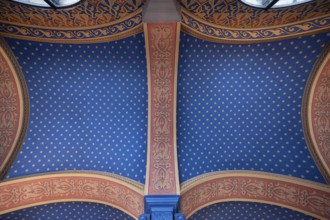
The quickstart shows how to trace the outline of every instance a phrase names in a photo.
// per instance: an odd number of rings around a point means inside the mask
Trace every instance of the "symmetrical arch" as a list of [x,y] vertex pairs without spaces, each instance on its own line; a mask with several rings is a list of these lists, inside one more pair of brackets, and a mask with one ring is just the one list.
[[24,140],[27,128],[29,112],[29,102],[28,93],[24,77],[17,61],[9,47],[4,40],[0,37],[0,132],[0,180],[4,177],[14,160]]
[[117,175],[98,172],[61,172],[32,176],[5,181],[0,183],[0,214],[6,213],[24,208],[40,205],[58,202],[77,201],[94,202],[109,205],[122,211],[137,219],[140,214],[143,213],[143,185],[132,180]]
[[329,186],[319,184],[312,182],[280,175],[275,175],[261,172],[231,171],[223,171],[221,172],[210,173],[199,176],[187,181],[181,185],[182,190],[181,199],[181,211],[188,217],[200,209],[209,205],[220,202],[233,201],[242,201],[257,202],[281,206],[295,210],[320,219],[330,219],[330,190]]
[[[212,18],[194,12],[186,5],[187,1],[181,1],[181,23],[145,25],[149,79],[149,150],[147,172],[147,184],[144,185],[118,175],[87,171],[75,172],[59,172],[18,178],[0,182],[0,214],[38,205],[68,201],[84,201],[106,204],[119,209],[136,219],[144,212],[144,194],[157,195],[175,194],[181,197],[181,211],[188,217],[200,209],[214,203],[230,201],[244,201],[265,203],[289,208],[320,219],[330,219],[330,186],[286,176],[260,172],[236,171],[225,171],[205,174],[191,179],[179,186],[176,144],[176,124],[175,120],[176,78],[180,29],[194,36],[208,41],[243,44],[277,40],[330,31],[330,15],[317,10],[317,6],[326,5],[326,0],[311,5],[306,17],[285,20],[285,16],[281,17],[282,23],[274,25],[261,25],[259,29],[253,25],[245,28],[225,23],[225,21],[211,22]],[[53,13],[46,13],[45,9],[33,9],[7,1],[0,2],[0,36],[45,42],[66,43],[86,43],[107,42],[124,38],[143,31],[141,7],[144,1],[140,1],[125,1],[117,8],[124,8],[116,13],[106,14],[109,10],[102,11],[97,17],[81,17],[74,8],[69,12],[59,10]],[[8,99],[14,106],[4,107],[5,111],[0,112],[0,128],[4,127],[12,133],[12,137],[0,137],[0,178],[4,177],[23,142],[27,127],[29,108],[27,89],[18,64],[4,40],[0,39],[0,107],[6,106],[1,101]],[[306,88],[303,106],[304,131],[308,144],[316,162],[326,179],[330,182],[330,142],[329,138],[330,123],[327,111],[329,105],[330,53],[330,44],[321,55],[314,68]],[[97,8],[111,8],[110,1],[98,1],[93,5],[94,1],[85,0],[83,7],[90,12]],[[31,19],[21,19],[19,11],[24,9],[30,12]],[[255,13],[261,21],[265,14]],[[63,20],[74,21],[73,23],[56,23]],[[125,8],[129,2],[136,2],[128,6],[131,10]],[[149,152],[156,152],[154,156]]]
[[303,125],[305,137],[310,150],[318,167],[329,184],[330,180],[330,119],[329,115],[330,98],[329,93],[330,95],[330,44],[328,44],[321,54],[316,62],[310,75],[306,86],[303,101]]

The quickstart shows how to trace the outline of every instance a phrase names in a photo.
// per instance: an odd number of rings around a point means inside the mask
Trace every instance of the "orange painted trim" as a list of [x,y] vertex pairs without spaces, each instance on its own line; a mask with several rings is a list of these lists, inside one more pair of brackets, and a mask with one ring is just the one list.
[[330,187],[326,185],[316,183],[296,178],[293,178],[281,175],[275,175],[261,172],[232,171],[218,172],[202,175],[194,178],[182,184],[181,205],[181,210],[188,218],[197,211],[208,205],[220,202],[231,201],[242,201],[257,202],[281,206],[295,210],[320,219],[330,219]]
[[84,201],[100,203],[112,206],[128,214],[138,220],[138,216],[144,212],[144,208],[143,185],[127,178],[112,174],[106,174],[99,172],[61,172],[42,175],[38,175],[5,181],[0,183],[0,215],[6,213],[25,208],[40,205],[58,202],[73,201]]

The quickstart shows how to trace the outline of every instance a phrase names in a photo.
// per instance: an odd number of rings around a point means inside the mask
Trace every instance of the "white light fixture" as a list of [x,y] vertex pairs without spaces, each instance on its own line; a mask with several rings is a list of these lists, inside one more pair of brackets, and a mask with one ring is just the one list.
[[33,6],[43,7],[52,8],[60,8],[72,6],[82,1],[83,0],[11,0],[11,1],[25,4]]
[[250,6],[258,8],[266,9],[275,8],[279,8],[293,6],[300,4],[311,2],[314,0],[240,0],[244,3]]

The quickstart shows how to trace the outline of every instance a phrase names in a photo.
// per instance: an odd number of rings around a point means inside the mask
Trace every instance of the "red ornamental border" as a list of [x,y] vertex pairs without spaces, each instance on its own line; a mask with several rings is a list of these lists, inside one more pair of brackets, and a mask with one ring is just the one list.
[[16,137],[19,132],[20,116],[20,110],[22,106],[20,106],[19,87],[16,82],[15,77],[16,73],[12,69],[10,64],[7,60],[5,54],[0,49],[0,166],[2,171],[10,156],[13,149],[13,145],[15,145],[15,141]]
[[40,205],[58,202],[73,201],[80,201],[101,203],[112,206],[119,209],[137,219],[139,215],[143,213],[144,209],[143,187],[133,181],[113,175],[107,175],[84,173],[57,173],[44,175],[34,176],[16,179],[0,183],[0,215],[20,209]]
[[180,24],[173,22],[171,23],[151,23],[145,24],[144,28],[146,39],[146,45],[148,68],[149,102],[148,149],[148,166],[146,182],[146,194],[179,194],[179,184],[177,166],[176,139],[176,92],[177,72],[178,46],[180,31]]
[[315,183],[299,179],[278,175],[274,175],[257,172],[250,173],[242,172],[223,172],[203,175],[187,182],[182,185],[181,211],[188,217],[202,208],[215,203],[229,201],[242,201],[257,202],[281,206],[295,210],[320,219],[330,219],[330,190],[329,186]]
[[330,44],[329,42],[320,55],[314,66],[307,83],[303,99],[303,106],[302,110],[304,134],[310,151],[315,161],[326,180],[330,184]]
[[6,43],[5,40],[0,37],[0,180],[5,176],[16,156],[23,142],[26,133],[29,113],[29,104],[28,93],[24,78],[18,63],[9,47]]
[[319,152],[319,156],[324,160],[324,165],[326,168],[329,176],[330,164],[330,53],[329,53],[325,62],[324,66],[320,70],[316,80],[316,84],[311,99],[311,105],[312,103],[310,114],[311,120],[310,122],[312,127],[313,133],[317,147]]

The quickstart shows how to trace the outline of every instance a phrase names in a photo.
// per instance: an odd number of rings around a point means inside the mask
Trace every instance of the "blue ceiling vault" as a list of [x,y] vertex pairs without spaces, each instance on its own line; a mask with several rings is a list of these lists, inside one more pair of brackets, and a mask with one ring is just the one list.
[[312,220],[313,218],[298,212],[293,211],[289,209],[271,205],[258,203],[246,202],[226,202],[222,203],[219,203],[208,206],[198,211],[191,216],[188,220],[254,220],[258,219],[267,220],[287,220],[291,219],[300,220]]
[[7,40],[22,68],[26,81],[30,98],[30,116],[28,130],[25,141],[17,158],[8,174],[7,178],[54,171],[75,170],[93,170],[109,172],[121,175],[143,183],[145,179],[147,127],[147,80],[144,41],[143,35],[140,34],[123,40],[108,43],[85,45],[56,44],[32,42],[12,39]]
[[[177,124],[179,167],[181,183],[203,173],[221,170],[255,170],[287,175],[324,183],[324,179],[319,172],[307,148],[303,135],[301,121],[301,101],[307,79],[315,60],[329,38],[329,33],[278,42],[242,45],[219,44],[206,42],[182,33],[180,45],[178,88]],[[31,110],[28,132],[21,150],[6,178],[10,178],[39,173],[68,170],[95,170],[115,173],[143,183],[145,179],[147,128],[147,77],[143,34],[141,34],[122,40],[103,44],[80,45],[42,43],[11,39],[6,39],[22,67],[29,91]],[[12,218],[32,212],[44,215],[58,209],[61,204],[52,204],[6,214],[5,218]],[[240,207],[243,213],[247,209],[262,209],[261,205],[245,203],[227,203],[227,209]],[[191,219],[200,219],[217,210],[218,204],[196,213]],[[269,214],[280,215],[282,209],[269,206],[264,218]],[[87,204],[81,204],[87,210],[92,209]],[[287,211],[285,215],[293,215],[296,213]],[[70,211],[61,214],[70,217]],[[80,204],[72,202],[71,208]],[[80,215],[89,215],[82,211]]]
[[226,170],[247,170],[262,171],[293,176],[318,182],[325,183],[312,158],[305,141],[302,128],[301,115],[302,97],[309,74],[320,52],[330,38],[330,34],[324,34],[268,43],[238,45],[232,44],[220,44],[203,41],[182,33],[180,44],[180,51],[178,75],[177,128],[180,183],[191,178],[208,172]]
[[[29,123],[25,140],[4,181],[0,197],[0,207],[6,207],[5,212],[12,210],[10,205],[21,204],[17,208],[39,205],[0,215],[0,219],[27,220],[81,219],[86,220],[130,220],[145,212],[140,219],[153,213],[152,218],[169,218],[174,215],[162,206],[167,202],[175,212],[184,211],[184,193],[193,192],[192,200],[186,199],[192,215],[188,220],[249,220],[256,219],[275,220],[294,219],[309,220],[314,219],[302,213],[278,206],[253,202],[223,202],[211,205],[216,194],[221,195],[223,189],[236,185],[215,185],[222,182],[210,181],[212,174],[207,175],[194,182],[192,178],[215,171],[239,170],[248,175],[255,175],[248,171],[263,171],[268,175],[279,174],[302,179],[283,178],[295,182],[308,189],[302,193],[294,187],[278,192],[283,198],[276,197],[265,189],[274,189],[275,180],[270,178],[250,186],[270,184],[253,190],[262,192],[267,198],[252,197],[253,201],[270,202],[298,210],[303,207],[304,212],[317,217],[317,208],[311,212],[306,204],[319,206],[323,216],[330,216],[326,182],[315,163],[305,141],[302,124],[302,100],[306,84],[315,63],[325,46],[330,40],[330,33],[320,33],[330,29],[329,3],[325,0],[316,1],[305,5],[273,11],[264,11],[243,5],[238,1],[210,1],[188,0],[172,1],[181,4],[181,31],[180,42],[173,41],[179,48],[176,122],[178,163],[180,184],[190,180],[187,185],[183,184],[180,195],[148,195],[142,191],[146,180],[148,119],[148,100],[147,58],[142,23],[147,24],[145,12],[141,7],[147,0],[86,0],[75,8],[54,11],[2,1],[5,9],[0,18],[0,34],[10,46],[23,72],[29,93],[30,107]],[[75,183],[65,180],[61,184],[55,183],[61,171],[72,171],[78,170],[85,175]],[[104,176],[105,182],[93,179],[88,183],[84,177],[92,175],[93,171],[113,173],[136,181],[142,184],[117,176]],[[159,51],[163,52],[168,42],[167,33],[158,32],[148,35],[150,42],[160,36]],[[202,205],[198,204],[195,188],[206,193]],[[56,172],[49,182],[40,183],[44,173]],[[229,200],[251,200],[234,197],[229,189]],[[77,202],[58,202],[76,199],[73,195],[83,198]],[[28,180],[19,178],[36,175]],[[203,188],[201,182],[212,185]],[[301,179],[312,181],[299,184]],[[204,205],[209,205],[196,212],[192,213]],[[159,55],[158,60],[168,61]],[[243,195],[246,191],[236,188]],[[12,189],[11,182],[18,183]],[[181,211],[178,201],[181,195]],[[118,206],[113,201],[123,202]],[[151,48],[158,45],[146,44]],[[112,181],[117,184],[106,185]],[[166,178],[164,173],[159,179]],[[156,88],[150,83],[150,89]]]
[[[212,43],[203,41],[182,33],[180,44],[177,111],[177,129],[180,183],[204,173],[222,170],[247,170],[262,171],[287,175],[319,182],[325,183],[309,152],[304,139],[301,122],[301,103],[305,85],[314,63],[325,44],[330,38],[330,34],[323,34],[269,43],[238,45]],[[6,39],[22,67],[29,91],[31,109],[28,132],[20,152],[6,178],[11,178],[54,171],[75,170],[93,170],[109,172],[128,177],[141,183],[145,181],[148,103],[147,84],[147,75],[143,35],[141,34],[122,40],[108,43],[82,45],[76,44],[60,44],[44,43],[11,39]],[[97,203],[57,203],[30,208],[2,215],[0,219],[60,219],[107,219],[132,219],[120,211]],[[212,205],[197,212],[189,219],[311,219],[307,216],[284,208],[257,203],[230,202]]]
[[64,202],[62,203],[56,203],[38,206],[33,207],[20,210],[16,211],[0,216],[0,219],[5,220],[62,220],[79,220],[77,219],[86,220],[132,220],[133,218],[121,211],[117,209],[101,204],[85,202]]

